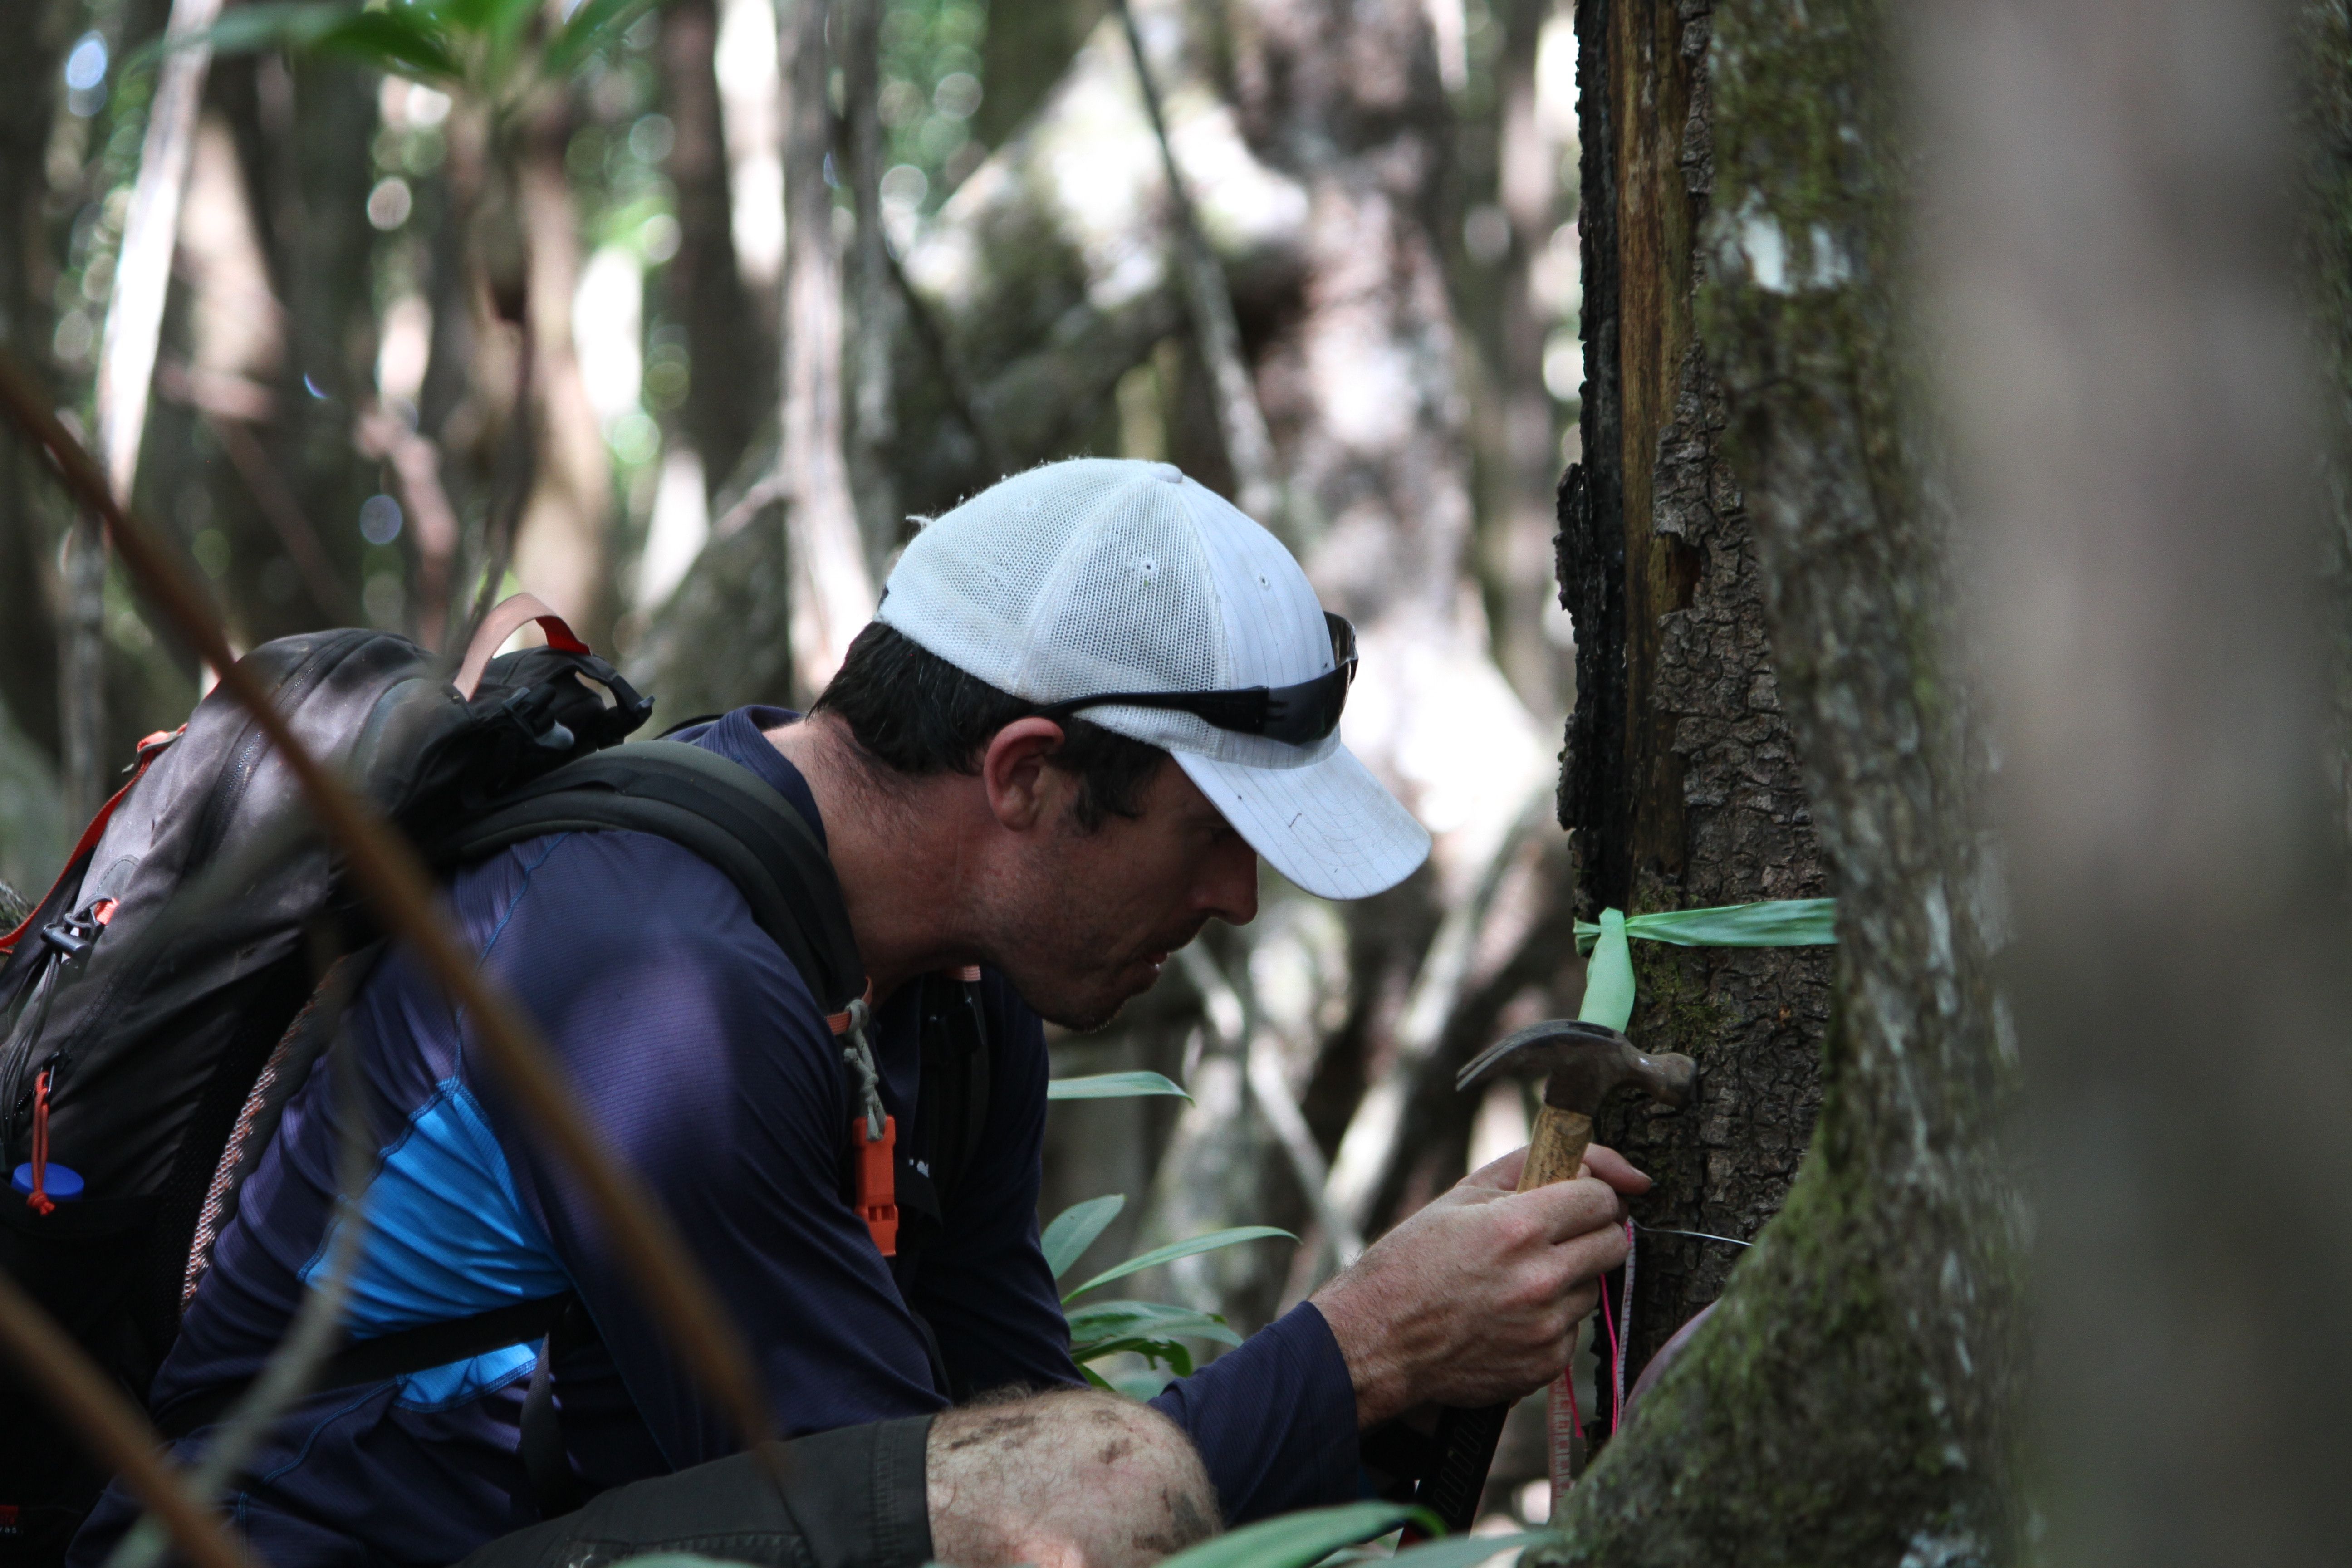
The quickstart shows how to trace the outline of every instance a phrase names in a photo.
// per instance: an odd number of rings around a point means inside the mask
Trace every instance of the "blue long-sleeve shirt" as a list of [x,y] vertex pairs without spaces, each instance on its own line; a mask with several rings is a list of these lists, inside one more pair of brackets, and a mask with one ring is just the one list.
[[[954,1197],[954,1211],[906,1292],[840,1190],[851,1104],[837,1047],[808,987],[720,871],[669,841],[631,832],[551,835],[500,852],[456,877],[449,910],[486,970],[530,1014],[606,1146],[649,1187],[749,1339],[779,1431],[790,1436],[935,1410],[947,1405],[917,1319],[928,1323],[955,1384],[971,1389],[1079,1382],[1036,1222],[1048,1061],[1039,1020],[992,972],[982,984],[993,1049],[986,1131]],[[453,1006],[408,954],[394,949],[352,1002],[349,1052],[372,1102],[377,1158],[346,1322],[358,1340],[571,1289],[595,1328],[593,1342],[560,1354],[553,1369],[566,1447],[582,1477],[601,1488],[671,1471],[734,1451],[729,1421],[667,1344],[570,1173],[551,1159],[503,1094]],[[265,1559],[276,1564],[446,1563],[536,1518],[516,1447],[520,1410],[537,1348],[521,1344],[426,1373],[313,1395],[279,1421],[249,1466],[232,1509]],[[339,1120],[348,1103],[330,1057],[299,1093],[244,1192],[152,1392],[154,1404],[257,1372],[351,1217],[335,1199]],[[1234,1521],[1354,1496],[1359,1475],[1352,1385],[1327,1324],[1304,1305],[1153,1402],[1190,1432]],[[761,731],[788,718],[777,710],[738,710],[691,738],[756,772],[824,831],[806,783]],[[872,1034],[888,1111],[912,1128],[919,1078],[916,986],[880,1007]],[[77,1568],[96,1565],[136,1510],[118,1486],[75,1542]],[[202,1431],[178,1445],[184,1459],[209,1439]]]

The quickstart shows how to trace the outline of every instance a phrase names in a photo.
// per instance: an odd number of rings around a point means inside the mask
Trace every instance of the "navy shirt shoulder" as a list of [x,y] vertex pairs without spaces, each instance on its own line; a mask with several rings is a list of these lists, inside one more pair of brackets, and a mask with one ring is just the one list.
[[[490,973],[530,1014],[605,1145],[646,1183],[751,1342],[780,1431],[800,1433],[932,1410],[946,1403],[925,1330],[957,1386],[1076,1383],[1055,1282],[1038,1247],[1037,1211],[1048,1063],[1040,1020],[992,973],[982,985],[993,1050],[986,1136],[957,1193],[948,1227],[905,1289],[845,1200],[842,1181],[851,1109],[840,1057],[814,997],[721,872],[677,845],[642,833],[559,834],[516,846],[457,874],[446,893],[451,915]],[[667,1342],[596,1223],[575,1176],[549,1157],[475,1052],[466,1024],[406,953],[395,949],[353,998],[347,1066],[362,1079],[379,1164],[357,1218],[337,1196],[337,1158],[349,1097],[324,1066],[295,1097],[221,1241],[154,1390],[156,1399],[254,1373],[333,1257],[340,1226],[362,1226],[345,1318],[360,1339],[569,1289],[596,1331],[553,1365],[567,1447],[586,1480],[607,1487],[730,1453],[733,1433]],[[448,1562],[533,1519],[515,1445],[518,1407],[538,1349],[519,1346],[442,1369],[305,1400],[267,1438],[235,1506],[264,1557],[280,1563]],[[1320,1314],[1304,1307],[1154,1402],[1192,1433],[1233,1517],[1349,1496],[1356,1481],[1352,1390]],[[681,736],[752,769],[824,832],[808,783],[762,733],[793,716],[750,708]],[[879,1008],[874,1033],[885,1104],[912,1127],[920,1090],[916,986]],[[76,1563],[96,1563],[135,1510],[117,1489],[77,1542]]]

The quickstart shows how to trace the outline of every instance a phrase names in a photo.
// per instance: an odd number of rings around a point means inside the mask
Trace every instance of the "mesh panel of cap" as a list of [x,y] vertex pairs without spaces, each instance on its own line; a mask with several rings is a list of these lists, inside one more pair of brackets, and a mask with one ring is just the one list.
[[[878,617],[931,652],[1002,689],[1043,704],[1108,691],[1192,691],[1297,684],[1332,668],[1330,639],[1318,603],[1295,559],[1265,530],[1170,465],[1111,459],[1080,459],[1042,467],[1001,483],[928,525],[907,548],[891,576]],[[1192,714],[1108,705],[1085,710],[1090,721],[1154,744],[1258,768],[1296,768],[1331,754],[1338,735],[1305,748],[1218,730]]]

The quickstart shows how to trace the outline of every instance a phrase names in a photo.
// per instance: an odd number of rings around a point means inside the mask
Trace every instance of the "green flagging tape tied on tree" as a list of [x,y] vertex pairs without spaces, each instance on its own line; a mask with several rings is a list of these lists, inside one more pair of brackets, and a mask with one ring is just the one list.
[[1623,1031],[1630,1021],[1636,995],[1628,941],[1639,939],[1682,946],[1767,947],[1835,944],[1833,899],[1780,900],[1627,916],[1614,908],[1602,910],[1598,923],[1578,921],[1574,929],[1579,951],[1589,955],[1586,986],[1578,1018]]

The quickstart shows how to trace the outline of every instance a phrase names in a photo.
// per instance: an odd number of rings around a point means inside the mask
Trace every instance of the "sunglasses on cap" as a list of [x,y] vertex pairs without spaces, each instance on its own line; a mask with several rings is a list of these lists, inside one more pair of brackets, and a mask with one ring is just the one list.
[[1059,720],[1089,707],[1114,705],[1175,710],[1192,714],[1218,729],[1303,746],[1326,739],[1337,728],[1357,666],[1356,635],[1350,623],[1326,611],[1335,668],[1322,676],[1295,685],[1186,692],[1111,692],[1090,695],[1041,707],[1038,716]]

